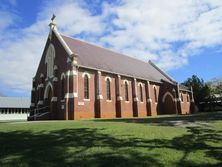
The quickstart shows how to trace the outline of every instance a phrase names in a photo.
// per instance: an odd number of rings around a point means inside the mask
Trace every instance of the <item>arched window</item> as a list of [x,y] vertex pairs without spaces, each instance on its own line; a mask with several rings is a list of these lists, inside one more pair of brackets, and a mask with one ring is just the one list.
[[129,101],[128,88],[128,84],[129,83],[125,82],[125,101]]
[[88,75],[84,75],[84,99],[89,99],[89,80]]
[[47,64],[47,77],[51,77],[53,76],[54,66],[55,51],[55,49],[53,45],[54,44],[50,44],[47,50],[46,56],[45,59],[45,64]]
[[191,101],[190,100],[189,94],[187,94],[187,102]]
[[110,83],[110,79],[108,78],[107,77],[106,81],[107,95],[107,100],[111,100],[111,96]]
[[154,87],[154,92],[155,102],[158,102],[157,93],[156,87]]
[[62,78],[61,83],[61,99],[64,99],[65,97],[65,78]]
[[143,94],[142,85],[141,83],[139,87],[140,89],[140,101],[143,102]]
[[181,100],[183,103],[183,94],[181,92],[180,96],[181,94]]

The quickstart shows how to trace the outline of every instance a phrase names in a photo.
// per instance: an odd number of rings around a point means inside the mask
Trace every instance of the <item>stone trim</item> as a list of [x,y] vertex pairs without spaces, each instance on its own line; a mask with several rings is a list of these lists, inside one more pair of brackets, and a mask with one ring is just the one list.
[[103,99],[103,95],[99,94],[101,95],[97,95],[97,99]]
[[40,78],[44,78],[44,74],[42,72],[40,75]]
[[58,69],[57,65],[54,65],[54,68],[52,69],[57,70]]
[[133,100],[135,102],[139,101],[138,97],[134,97]]
[[105,77],[105,81],[109,80],[111,83],[112,81],[111,77],[107,76]]
[[82,78],[86,77],[84,76],[87,75],[90,80],[90,74],[88,72],[84,72],[82,75]]
[[57,102],[57,97],[52,97],[51,102]]
[[58,78],[56,77],[54,77],[53,80],[53,82],[58,82]]
[[66,75],[68,76],[77,75],[77,71],[73,70],[69,71],[71,70],[67,71]]
[[122,96],[118,96],[117,99],[117,101],[122,101],[123,99],[123,97]]
[[67,93],[65,94],[65,98],[73,98],[78,97],[78,93],[74,92],[75,93]]
[[66,43],[61,36],[56,27],[57,26],[53,26],[51,29],[55,34],[59,40],[63,47],[70,57],[72,57],[72,55],[75,55],[73,53]]
[[65,79],[65,75],[66,76],[64,72],[63,72],[60,77],[60,81],[61,80]]
[[37,104],[38,105],[43,105],[43,101],[41,100],[39,100]]
[[129,85],[129,81],[125,79],[124,81],[123,79],[123,84],[127,83],[127,85]]
[[151,100],[153,99],[149,98],[148,97],[147,102],[151,103],[153,101]]
[[84,97],[83,101],[90,101],[90,99],[85,99]]

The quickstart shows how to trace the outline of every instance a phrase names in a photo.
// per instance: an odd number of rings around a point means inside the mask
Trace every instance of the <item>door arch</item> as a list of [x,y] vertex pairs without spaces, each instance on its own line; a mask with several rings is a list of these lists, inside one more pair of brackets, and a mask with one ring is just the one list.
[[176,108],[173,95],[169,92],[166,92],[163,97],[163,102],[162,100],[163,104],[163,114],[176,114]]
[[45,107],[47,107],[45,111],[48,112],[52,112],[51,109],[51,102],[53,95],[53,88],[51,83],[49,82],[46,87],[45,89],[44,96],[45,103]]

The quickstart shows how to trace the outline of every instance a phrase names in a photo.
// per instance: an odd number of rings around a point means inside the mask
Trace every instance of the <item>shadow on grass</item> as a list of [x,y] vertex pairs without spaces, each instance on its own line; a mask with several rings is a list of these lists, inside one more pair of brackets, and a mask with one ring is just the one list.
[[[121,153],[117,151],[113,151],[113,149],[117,149],[121,147],[127,146],[131,147],[136,146],[133,140],[128,141],[124,141],[117,139],[105,134],[98,133],[96,129],[81,128],[79,129],[69,129],[54,131],[49,133],[43,132],[36,133],[34,134],[28,131],[17,131],[5,133],[1,133],[0,140],[1,145],[0,148],[0,166],[61,166],[137,166],[141,165],[150,166],[162,166],[157,160],[148,154],[144,155],[132,149],[126,151]],[[93,152],[93,148],[95,149]]]
[[[155,153],[155,151],[151,153],[153,149],[169,148],[175,151],[183,151],[183,156],[179,159],[175,160],[174,165],[181,166],[218,166],[222,165],[221,160],[222,148],[210,146],[205,142],[212,142],[216,143],[221,140],[220,132],[210,129],[195,127],[188,127],[188,134],[171,139],[147,139],[130,137],[126,139],[119,139],[107,134],[103,134],[101,129],[80,128],[78,129],[68,129],[46,132],[31,133],[30,131],[23,131],[5,132],[0,134],[0,166],[78,166],[154,166],[165,166],[165,164],[158,159],[164,155]],[[200,150],[204,151],[207,157],[220,162],[216,163],[210,163],[194,162],[187,159],[190,153]],[[145,149],[145,153],[139,150],[141,149]]]
[[189,115],[169,115],[165,116],[163,115],[156,117],[138,118],[132,118],[126,119],[128,118],[112,119],[97,119],[93,121],[104,122],[118,122],[135,123],[149,123],[160,126],[178,126],[178,122],[180,122],[180,124],[187,125],[189,126],[190,123],[194,123],[202,121],[206,122],[206,123],[215,121],[220,120],[222,120],[222,112],[220,111],[221,112],[201,113]]

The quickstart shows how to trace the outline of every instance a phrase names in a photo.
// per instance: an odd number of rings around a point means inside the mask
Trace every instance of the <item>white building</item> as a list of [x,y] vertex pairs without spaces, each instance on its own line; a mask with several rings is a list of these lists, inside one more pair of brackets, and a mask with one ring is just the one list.
[[30,99],[26,98],[10,97],[0,97],[0,121],[9,120],[26,120],[28,115],[29,115],[30,103]]

